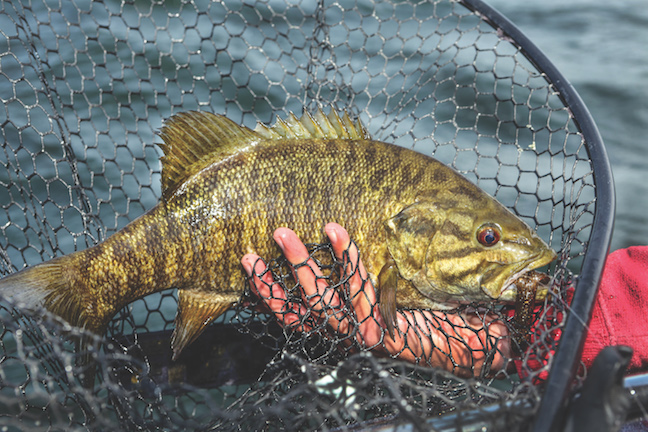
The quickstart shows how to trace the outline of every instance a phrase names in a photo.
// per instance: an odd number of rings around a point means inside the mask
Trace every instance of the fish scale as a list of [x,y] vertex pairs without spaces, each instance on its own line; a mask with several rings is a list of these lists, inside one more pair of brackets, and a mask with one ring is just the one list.
[[[450,168],[432,158],[401,147],[372,140],[360,122],[333,111],[327,116],[321,110],[298,118],[292,115],[271,128],[261,124],[253,131],[215,114],[193,112],[181,113],[168,120],[161,131],[163,200],[154,208],[97,246],[38,265],[0,280],[0,292],[23,300],[26,307],[44,306],[71,323],[100,334],[117,311],[134,300],[164,289],[178,288],[178,311],[171,343],[175,359],[203,330],[208,324],[238,301],[245,287],[240,258],[249,251],[267,257],[281,253],[271,238],[274,230],[282,225],[292,228],[305,243],[324,243],[323,226],[334,221],[345,227],[362,250],[365,267],[380,292],[380,312],[393,338],[396,308],[451,309],[462,303],[492,301],[515,302],[514,278],[550,262],[556,256],[531,228],[491,197]],[[482,230],[493,230],[498,236],[496,244],[480,244]],[[546,290],[539,289],[535,299],[544,298]]]

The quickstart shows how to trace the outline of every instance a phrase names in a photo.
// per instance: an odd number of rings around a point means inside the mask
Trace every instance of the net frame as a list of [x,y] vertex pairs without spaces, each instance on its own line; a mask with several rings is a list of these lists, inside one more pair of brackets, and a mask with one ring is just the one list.
[[566,402],[571,390],[570,382],[578,367],[587,329],[587,324],[590,320],[602,273],[610,246],[616,206],[614,184],[611,168],[602,138],[592,117],[578,93],[545,55],[511,22],[481,0],[466,0],[467,4],[493,22],[494,27],[499,28],[517,42],[532,62],[547,75],[548,81],[554,84],[573,114],[574,118],[588,143],[587,150],[593,164],[593,180],[597,188],[597,200],[592,231],[588,243],[602,245],[595,250],[588,252],[588,258],[584,260],[576,286],[580,287],[572,303],[573,317],[566,320],[564,333],[561,337],[561,344],[578,348],[574,350],[563,349],[558,351],[541,406],[537,415],[534,430],[541,431],[554,429],[564,423]]
[[[159,195],[158,153],[154,145],[154,132],[171,112],[203,107],[222,108],[234,121],[270,120],[282,112],[315,106],[313,101],[340,101],[358,111],[374,137],[431,153],[461,171],[537,227],[573,268],[558,265],[554,272],[568,284],[573,271],[581,273],[569,318],[560,324],[562,343],[579,345],[597,287],[613,223],[612,181],[602,142],[582,101],[546,58],[510,23],[480,1],[399,3],[376,5],[367,2],[330,4],[323,2],[252,4],[235,2],[218,5],[232,21],[205,12],[205,3],[153,4],[146,11],[134,3],[97,3],[97,10],[87,2],[65,3],[31,2],[2,6],[4,52],[0,56],[0,76],[4,83],[2,130],[4,143],[2,193],[2,257],[5,273],[95,244],[153,205]],[[172,321],[162,312],[175,298],[167,292],[156,300],[134,304],[113,321],[110,334],[125,334],[155,327],[169,331]],[[577,363],[577,353],[557,350],[545,394],[562,394],[561,398],[544,398],[539,419],[556,420]],[[504,72],[490,68],[505,90],[494,87],[495,107],[481,101],[482,55],[497,61]],[[3,341],[21,333],[20,322],[34,333],[50,328],[5,308]],[[31,382],[46,382],[45,388],[73,388],[63,398],[79,400],[88,393],[76,386],[72,375],[64,385],[47,377],[61,374],[32,372]],[[533,173],[542,181],[562,182],[556,196],[526,189],[521,180]],[[214,53],[221,92],[209,92],[209,68],[198,63],[205,53]],[[53,350],[62,356],[51,364],[68,373],[75,355],[69,344]],[[437,27],[431,33],[415,19],[400,19],[400,14],[438,16]],[[490,131],[473,143],[464,117]],[[217,30],[202,34],[201,19],[212,20],[212,29],[225,28],[231,37],[227,42]],[[534,130],[535,114],[548,106],[550,120]],[[267,58],[259,74],[243,53]],[[141,398],[115,403],[124,414]],[[548,172],[539,168],[542,159],[560,160]],[[484,144],[483,154],[472,158],[469,144]],[[35,359],[53,357],[36,342]],[[281,81],[277,67],[296,76],[293,81]],[[519,178],[512,184],[504,174],[517,167]],[[250,50],[259,34],[271,43]],[[454,105],[454,114],[447,119],[439,105]],[[551,207],[551,221],[543,220],[538,208]],[[471,43],[480,47],[464,61],[463,56]],[[371,80],[385,83],[380,91],[368,89]],[[534,91],[543,94],[545,104],[534,105]],[[137,80],[139,92],[128,90],[129,77]],[[67,33],[55,34],[56,23],[66,23]],[[286,95],[299,88],[295,97],[277,98],[278,87]],[[376,58],[385,65],[382,73],[373,73]],[[536,149],[516,147],[517,142],[535,142]],[[488,140],[498,142],[497,153],[489,154]],[[552,149],[552,136],[563,143],[562,150]],[[514,93],[524,85],[534,89],[526,94]],[[436,70],[426,77],[426,59]],[[394,73],[387,72],[394,62],[403,66]],[[244,90],[263,86],[266,81],[265,93]],[[104,361],[121,360],[113,351]],[[564,123],[565,135],[551,122]],[[161,55],[150,55],[151,41]],[[194,70],[203,70],[203,79],[195,79]],[[432,126],[429,106],[438,115]],[[99,413],[101,405],[81,411]],[[364,48],[353,45],[358,37],[364,41]],[[485,49],[490,41],[499,49]],[[145,97],[146,92],[155,95],[152,102]],[[164,25],[150,27],[158,18]],[[529,118],[530,129],[519,118]],[[383,27],[378,17],[388,16]],[[114,378],[105,376],[107,388]],[[525,394],[521,385],[513,393]],[[397,20],[398,31],[389,28]],[[417,93],[419,85],[429,93]],[[565,219],[569,225],[556,229]],[[182,84],[185,75],[192,84]],[[3,361],[3,371],[12,362]]]

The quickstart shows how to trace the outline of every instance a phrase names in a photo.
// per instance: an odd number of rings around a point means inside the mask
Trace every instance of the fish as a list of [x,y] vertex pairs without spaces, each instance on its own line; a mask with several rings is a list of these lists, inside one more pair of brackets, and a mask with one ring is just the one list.
[[[0,280],[0,295],[18,300],[26,309],[44,307],[73,325],[101,335],[114,315],[129,303],[155,292],[177,288],[178,305],[171,342],[173,360],[213,321],[239,301],[246,287],[240,258],[251,251],[265,257],[282,254],[272,239],[272,231],[281,226],[291,227],[305,243],[324,243],[323,226],[334,221],[345,227],[362,250],[365,267],[379,292],[379,309],[390,335],[393,339],[397,309],[449,310],[465,303],[496,301],[514,303],[518,292],[514,281],[529,271],[550,263],[557,255],[525,222],[459,173],[435,159],[406,148],[372,139],[360,120],[352,120],[348,113],[333,109],[326,115],[320,108],[311,114],[305,111],[300,118],[292,114],[270,126],[259,124],[252,130],[221,115],[196,111],[177,113],[165,122],[161,130],[162,197],[157,205],[97,245],[22,270]],[[547,291],[538,290],[535,299],[542,300]]]

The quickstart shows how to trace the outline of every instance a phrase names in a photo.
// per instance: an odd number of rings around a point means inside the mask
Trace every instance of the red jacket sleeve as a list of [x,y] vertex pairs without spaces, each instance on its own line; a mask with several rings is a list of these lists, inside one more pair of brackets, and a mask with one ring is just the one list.
[[594,306],[593,313],[583,350],[582,361],[589,367],[598,353],[607,345],[626,345],[635,350],[628,370],[634,372],[641,370],[648,370],[648,246],[639,246],[618,250],[609,255],[605,266],[598,295]]
[[[611,345],[625,345],[633,348],[633,356],[626,372],[648,371],[648,247],[642,246],[618,250],[608,256],[602,277],[598,295],[594,305],[582,354],[582,361],[588,369],[600,351],[605,347]],[[533,353],[524,360],[515,361],[520,377],[527,377],[531,371],[539,371],[554,354],[551,344],[541,344],[537,345],[538,351]],[[532,382],[539,383],[547,378],[547,371],[543,371],[532,378]],[[561,330],[556,330],[545,336],[559,341]],[[535,322],[536,334],[543,334],[543,322]],[[546,316],[562,319],[557,312],[550,311]],[[571,302],[573,292],[569,289],[566,296],[566,302]],[[512,316],[513,310],[508,314]]]

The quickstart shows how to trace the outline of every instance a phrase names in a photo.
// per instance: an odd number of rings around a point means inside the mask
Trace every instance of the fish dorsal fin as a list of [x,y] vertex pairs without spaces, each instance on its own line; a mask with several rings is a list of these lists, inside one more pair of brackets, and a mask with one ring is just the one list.
[[306,139],[313,138],[336,139],[371,139],[369,134],[359,119],[353,122],[346,111],[341,117],[335,110],[331,110],[328,116],[319,108],[313,115],[305,111],[301,118],[297,118],[292,112],[285,121],[278,118],[274,126],[270,127],[260,123],[258,123],[254,131],[265,138],[270,139]]
[[161,159],[162,165],[162,185],[163,197],[167,198],[188,178],[216,160],[224,158],[240,151],[256,141],[260,140],[261,136],[248,128],[237,124],[223,116],[205,112],[190,111],[177,114],[166,121],[160,133],[163,143],[159,145],[165,154]]

